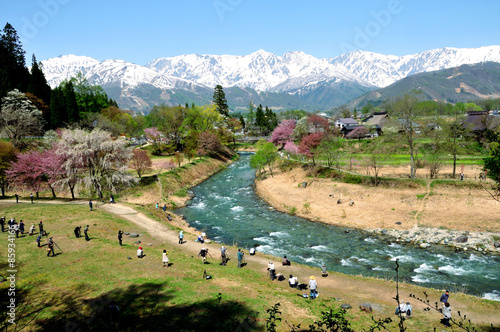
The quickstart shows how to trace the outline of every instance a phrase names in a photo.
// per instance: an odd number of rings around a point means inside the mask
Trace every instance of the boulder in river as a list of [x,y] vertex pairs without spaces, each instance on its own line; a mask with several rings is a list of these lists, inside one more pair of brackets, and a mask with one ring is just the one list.
[[428,243],[422,243],[421,245],[420,243],[420,248],[424,248],[423,249],[430,247],[430,244]]
[[494,247],[496,248],[500,248],[500,242],[496,241],[494,243]]

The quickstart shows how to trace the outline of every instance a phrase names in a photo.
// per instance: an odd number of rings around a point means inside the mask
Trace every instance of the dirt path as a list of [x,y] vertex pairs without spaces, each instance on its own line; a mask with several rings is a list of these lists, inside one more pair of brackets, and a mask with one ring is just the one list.
[[427,191],[423,198],[419,209],[415,214],[414,221],[415,221],[414,226],[414,228],[418,228],[418,218],[420,214],[424,211],[425,207],[426,200],[429,196],[431,191],[431,185],[433,181],[434,180],[429,180],[431,181],[427,181],[426,191],[427,189]]

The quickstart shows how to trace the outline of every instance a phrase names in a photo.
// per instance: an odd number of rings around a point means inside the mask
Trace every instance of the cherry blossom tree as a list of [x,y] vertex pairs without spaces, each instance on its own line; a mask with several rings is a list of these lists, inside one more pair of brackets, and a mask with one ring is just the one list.
[[156,127],[153,127],[149,128],[143,129],[148,140],[152,140],[153,141],[152,146],[153,144],[153,155],[161,155],[161,149],[159,144],[161,133]]
[[215,154],[221,150],[222,146],[219,137],[215,134],[209,131],[203,131],[205,132],[201,132],[198,136],[198,150],[202,150],[206,154],[210,155],[211,154]]
[[131,164],[131,168],[135,169],[139,177],[140,178],[141,178],[145,171],[151,170],[153,164],[151,159],[146,151],[138,149],[134,149]]
[[295,130],[296,121],[292,119],[284,120],[276,127],[272,133],[269,141],[276,145],[281,145],[280,151],[285,147],[286,143],[292,141],[293,134],[294,128]]
[[97,128],[90,132],[79,129],[63,131],[62,137],[58,147],[58,153],[62,155],[65,159],[64,166],[65,170],[78,168],[81,172],[81,181],[86,188],[97,194],[99,198],[103,198],[103,190],[106,189],[115,194],[118,185],[129,186],[137,181],[129,174],[125,172],[132,155],[132,147],[126,147],[127,143],[124,139],[113,140],[109,132]]
[[361,138],[365,138],[368,134],[369,133],[367,128],[363,126],[358,126],[347,135],[346,138],[352,139],[356,139],[356,137],[359,141]]
[[317,133],[309,134],[303,138],[298,148],[299,152],[300,153],[312,159],[313,163],[314,164],[315,164],[315,160],[314,158],[317,152],[315,150],[320,144],[323,137],[323,133],[319,132]]
[[44,175],[43,168],[39,166],[43,164],[42,152],[33,150],[25,153],[21,153],[17,155],[17,161],[11,163],[11,168],[6,171],[9,183],[18,188],[35,192],[37,197],[44,179]]
[[298,146],[293,142],[291,141],[287,141],[284,147],[284,149],[285,151],[293,155],[295,155],[299,154]]
[[56,198],[55,187],[57,186],[57,182],[65,176],[66,172],[63,166],[65,161],[62,155],[57,154],[56,150],[54,148],[52,149],[41,152],[41,158],[39,166],[43,174],[43,179],[48,185],[52,192],[53,198]]
[[328,120],[318,115],[314,114],[308,118],[308,124],[314,128],[314,132],[327,132],[329,128],[329,124]]

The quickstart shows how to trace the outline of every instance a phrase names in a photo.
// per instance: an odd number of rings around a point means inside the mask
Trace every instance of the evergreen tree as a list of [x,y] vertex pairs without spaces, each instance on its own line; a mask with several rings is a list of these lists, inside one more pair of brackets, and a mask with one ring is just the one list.
[[245,121],[243,116],[240,112],[239,116],[239,120],[243,129],[246,127]]
[[255,125],[261,129],[261,130],[265,130],[267,126],[267,123],[263,109],[261,104],[260,103],[256,110],[255,119]]
[[229,115],[229,109],[223,88],[221,85],[216,85],[214,92],[213,99],[213,103],[217,105],[217,106],[216,110],[221,114],[224,116],[228,117]]
[[30,82],[29,81],[28,91],[43,100],[46,105],[50,104],[51,89],[46,80],[41,68],[41,64],[37,63],[35,55],[32,55],[32,62]]
[[248,123],[251,127],[254,123],[255,118],[254,105],[252,101],[250,101],[248,107],[248,113],[247,117]]
[[54,129],[62,127],[68,123],[68,115],[66,111],[65,104],[65,100],[62,88],[58,87],[52,90],[50,106],[50,116],[51,114],[50,123],[50,128]]
[[68,122],[69,124],[80,121],[79,108],[77,103],[75,91],[73,86],[72,81],[70,81],[64,84],[63,91],[65,106],[67,114]]
[[277,126],[278,124],[278,120],[276,115],[267,105],[265,109],[266,129],[267,127],[268,132],[272,132]]
[[26,67],[25,56],[25,52],[22,48],[22,45],[15,29],[8,22],[0,33],[0,98],[6,96],[9,91],[16,89],[26,92],[28,86],[30,74]]

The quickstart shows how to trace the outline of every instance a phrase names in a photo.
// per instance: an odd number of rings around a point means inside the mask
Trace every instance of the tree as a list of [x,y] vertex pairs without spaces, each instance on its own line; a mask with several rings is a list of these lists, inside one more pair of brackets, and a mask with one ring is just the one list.
[[261,104],[259,104],[259,105],[257,108],[255,118],[255,125],[262,131],[266,129],[268,124]]
[[292,141],[293,133],[296,124],[296,120],[284,120],[272,131],[270,142],[276,145],[281,145],[280,150],[282,150],[287,142]]
[[265,107],[265,111],[266,127],[266,134],[275,129],[278,124],[278,122],[276,114],[267,106]]
[[132,148],[125,146],[128,144],[126,140],[122,139],[113,140],[109,132],[97,128],[90,132],[79,129],[63,131],[62,137],[57,152],[65,157],[65,168],[74,167],[80,167],[82,174],[81,180],[85,187],[98,195],[99,198],[103,198],[103,190],[107,189],[111,192],[116,192],[118,185],[128,186],[132,184],[136,181],[131,175],[126,172],[127,165],[131,158],[132,154]]
[[183,157],[182,153],[178,152],[177,151],[174,155],[174,158],[178,165],[178,167],[180,167],[182,162],[183,162]]
[[157,127],[175,146],[175,151],[181,151],[183,147],[182,141],[185,134],[186,118],[188,114],[193,114],[190,112],[197,112],[197,107],[187,110],[182,107],[171,107],[162,105],[164,106],[155,106],[147,117],[147,119],[153,127]]
[[416,132],[415,121],[418,115],[416,107],[418,100],[415,96],[405,95],[404,97],[400,98],[392,105],[394,114],[400,118],[403,133],[405,142],[408,146],[409,153],[410,157],[410,175],[411,179],[415,181],[416,167],[415,155],[416,151],[415,136]]
[[62,89],[68,121],[69,124],[74,123],[80,121],[80,113],[72,80],[63,84]]
[[15,162],[11,162],[11,168],[6,171],[9,183],[18,188],[24,188],[35,192],[37,197],[44,179],[44,175],[43,168],[39,166],[43,163],[42,158],[42,153],[38,151],[33,150],[25,153],[21,153],[17,155],[17,159]]
[[267,142],[264,140],[260,140],[257,144],[257,150],[254,156],[251,157],[250,162],[250,166],[259,170],[259,174],[263,170],[266,165],[269,169],[272,177],[273,175],[273,168],[274,164],[277,159],[277,150],[273,143]]
[[314,130],[314,132],[327,132],[329,128],[329,124],[328,120],[318,115],[312,114],[308,119],[308,123]]
[[489,153],[488,157],[484,159],[484,169],[487,173],[486,172],[487,176],[496,182],[497,198],[500,194],[500,142],[492,142],[490,145]]
[[150,128],[145,128],[144,131],[145,134],[147,139],[153,141],[152,145],[153,145],[152,155],[161,155],[160,141],[160,137],[161,133],[156,127],[152,127]]
[[429,170],[429,174],[431,179],[435,178],[444,165],[443,163],[443,159],[440,154],[439,154],[435,152],[428,154],[426,157],[426,165]]
[[315,155],[318,153],[315,150],[320,144],[323,137],[323,133],[314,133],[304,137],[301,142],[298,149],[300,153],[312,159],[313,164],[315,164]]
[[57,153],[55,148],[43,151],[41,154],[41,159],[38,165],[41,169],[43,182],[47,183],[52,192],[53,198],[56,198],[55,188],[57,185],[58,181],[64,177],[66,173],[63,165],[65,161],[63,156],[58,154]]
[[246,124],[243,116],[240,112],[239,117],[239,121],[243,130],[244,128],[245,130]]
[[135,169],[140,179],[144,173],[145,172],[151,170],[153,165],[152,161],[147,152],[143,150],[138,149],[134,149],[132,158],[131,163],[131,168]]
[[248,111],[247,118],[249,126],[253,126],[254,125],[255,115],[254,111],[255,107],[252,101],[250,101],[248,107]]
[[23,91],[27,91],[30,75],[28,70],[26,67],[25,54],[19,37],[16,31],[11,24],[7,23],[0,33],[0,98],[5,97],[9,91],[16,89]]
[[11,142],[0,141],[0,187],[2,192],[2,196],[5,197],[5,192],[9,184],[6,171],[11,167],[11,162],[14,162],[16,159],[16,151],[13,146]]
[[453,157],[453,169],[452,176],[455,177],[456,173],[457,156],[460,148],[463,143],[464,145],[463,138],[467,131],[462,122],[464,110],[463,104],[457,103],[453,109],[453,120],[442,124],[443,134],[445,142],[444,147],[447,151],[451,153]]
[[213,102],[216,106],[216,110],[222,115],[226,117],[230,116],[229,115],[229,109],[223,88],[221,85],[216,85],[215,90],[214,88]]
[[299,154],[299,151],[297,146],[294,142],[290,141],[285,144],[284,149],[285,151],[293,155],[295,155]]
[[21,138],[25,136],[40,134],[43,128],[42,112],[37,109],[26,96],[26,95],[18,90],[13,90],[7,94],[7,96],[2,99],[2,106],[0,112],[0,126],[7,134],[12,141],[13,145],[16,146]]
[[318,154],[327,161],[327,165],[330,167],[334,166],[340,169],[340,161],[342,156],[345,152],[344,149],[347,142],[343,139],[337,139],[331,136],[327,136],[322,139],[320,144],[317,149]]
[[356,139],[360,140],[362,138],[366,138],[369,133],[368,129],[366,127],[362,126],[358,126],[347,135],[346,138],[352,139]]
[[51,89],[49,85],[48,85],[45,77],[43,72],[41,63],[37,62],[35,55],[33,55],[32,58],[31,74],[29,83],[28,87],[28,91],[43,100],[46,105],[50,105]]
[[294,137],[298,140],[303,140],[301,139],[309,133],[308,117],[303,117],[298,120],[294,129]]
[[200,151],[202,156],[203,155],[214,155],[218,153],[221,149],[222,145],[219,138],[216,134],[209,131],[203,131],[205,132],[201,132],[198,136],[198,148]]

